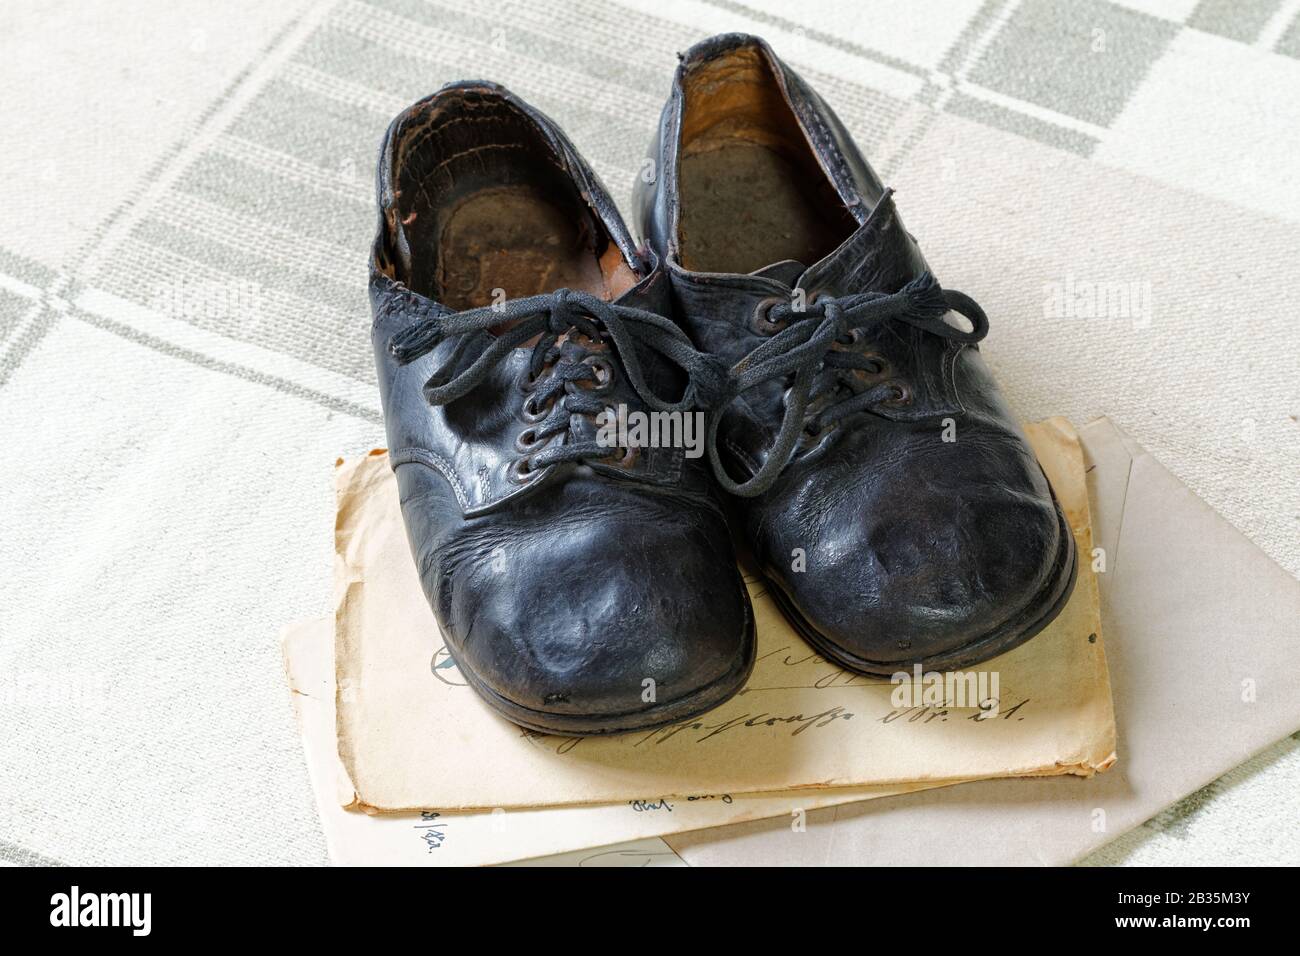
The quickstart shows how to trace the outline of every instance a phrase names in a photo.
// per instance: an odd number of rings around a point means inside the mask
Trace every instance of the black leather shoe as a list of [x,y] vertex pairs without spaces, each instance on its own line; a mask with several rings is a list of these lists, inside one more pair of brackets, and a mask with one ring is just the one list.
[[742,686],[754,662],[754,619],[706,460],[678,447],[611,447],[602,443],[596,420],[604,408],[689,413],[725,382],[725,367],[695,351],[669,315],[671,297],[664,272],[640,256],[604,188],[553,122],[497,85],[465,82],[444,88],[398,115],[384,138],[378,169],[379,228],[371,265],[373,337],[390,451],[408,535],[421,580],[451,655],[470,684],[498,711],[524,728],[584,736],[652,727],[685,719],[726,700]]
[[966,295],[941,289],[897,215],[893,200],[826,104],[757,37],[726,34],[701,43],[682,57],[654,148],[659,176],[639,186],[636,202],[642,232],[666,264],[676,294],[678,316],[697,346],[731,364],[738,396],[714,422],[715,465],[724,488],[737,495],[749,543],[789,618],[820,653],[846,668],[882,676],[919,663],[930,671],[966,667],[1008,650],[1037,633],[1060,612],[1073,588],[1076,559],[1072,532],[1016,419],[1002,398],[975,344],[988,330],[985,315]]

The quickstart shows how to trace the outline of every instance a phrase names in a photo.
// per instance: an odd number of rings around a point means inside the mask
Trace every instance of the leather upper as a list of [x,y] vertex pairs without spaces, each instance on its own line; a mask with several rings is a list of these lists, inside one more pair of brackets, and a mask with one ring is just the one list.
[[[1045,476],[976,348],[900,322],[885,322],[838,346],[876,358],[878,371],[858,375],[861,388],[889,385],[888,398],[801,441],[774,485],[758,497],[737,500],[750,548],[805,627],[853,660],[883,665],[934,659],[971,645],[1058,600],[1073,579],[1061,566],[1072,545]],[[666,263],[680,320],[698,346],[732,364],[743,361],[772,334],[757,319],[766,301],[788,301],[801,289],[807,302],[868,292],[893,293],[929,269],[917,245],[902,225],[893,201],[830,108],[758,38],[735,34],[706,40],[682,57],[653,148],[659,172],[656,182],[639,184],[635,203],[638,226]],[[686,99],[682,89],[692,70],[739,47],[755,49],[765,58],[810,148],[857,227],[835,250],[816,263],[778,263],[746,275],[693,272],[683,267],[681,249],[680,143]],[[728,471],[738,478],[754,474],[770,453],[786,400],[786,382],[771,381],[750,389],[729,404],[720,425],[717,446]],[[956,441],[943,441],[946,424]]]
[[[395,118],[381,149],[378,184],[380,222],[371,265],[372,337],[390,451],[410,543],[422,584],[452,654],[490,703],[525,725],[576,733],[624,729],[663,713],[727,677],[743,679],[753,658],[752,617],[724,517],[703,458],[687,458],[681,448],[643,448],[627,462],[582,461],[520,473],[521,436],[528,428],[530,344],[513,350],[471,392],[444,405],[430,405],[424,386],[466,336],[452,336],[422,357],[403,365],[390,348],[395,336],[423,321],[455,312],[406,284],[432,250],[413,247],[403,237],[400,197],[403,168],[432,112],[508,111],[540,132],[544,153],[526,161],[555,164],[571,180],[589,215],[636,282],[614,302],[663,315],[671,314],[670,284],[654,256],[640,256],[604,188],[551,120],[493,83],[453,84]],[[572,360],[603,351],[613,375],[598,391],[608,404],[646,409],[609,344],[565,335],[556,347]],[[639,357],[646,380],[659,394],[681,393],[681,372],[650,352]],[[488,183],[514,175],[509,167],[493,168],[495,152],[482,149],[484,168],[474,173]],[[588,415],[569,415],[569,441],[589,437],[595,426]],[[489,347],[492,331],[471,332],[471,355]],[[647,678],[656,682],[655,701],[643,698]],[[456,149],[476,150],[473,137],[455,142]],[[606,725],[581,723],[586,719],[612,718]]]

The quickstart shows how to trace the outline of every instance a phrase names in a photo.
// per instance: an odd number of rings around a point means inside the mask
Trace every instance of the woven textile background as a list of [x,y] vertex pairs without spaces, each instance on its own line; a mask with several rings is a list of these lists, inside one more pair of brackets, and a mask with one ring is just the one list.
[[[627,201],[681,49],[712,32],[760,32],[825,95],[868,153],[944,283],[974,294],[992,318],[984,351],[1022,417],[1109,415],[1293,574],[1300,574],[1300,20],[1298,0],[882,0],[705,0],[512,2],[133,0],[113,3],[7,3],[0,7],[0,514],[0,860],[87,863],[320,863],[326,858],[280,666],[279,626],[330,610],[333,460],[384,443],[368,342],[364,255],[371,236],[373,153],[390,115],[448,80],[478,76],[503,82],[561,122],[621,203]],[[1290,739],[1094,856],[1094,862],[1299,861],[1300,739]]]

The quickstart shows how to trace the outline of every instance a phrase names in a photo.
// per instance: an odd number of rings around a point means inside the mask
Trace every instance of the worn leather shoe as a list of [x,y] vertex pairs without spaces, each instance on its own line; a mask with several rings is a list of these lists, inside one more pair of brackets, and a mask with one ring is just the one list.
[[412,554],[447,648],[469,683],[502,715],[532,730],[574,735],[600,734],[658,726],[688,718],[729,698],[745,681],[754,659],[754,619],[706,460],[680,447],[613,447],[600,441],[599,415],[608,408],[684,415],[717,398],[727,370],[696,351],[670,317],[670,291],[664,271],[640,255],[604,188],[552,121],[497,85],[478,82],[448,86],[397,115],[383,140],[377,179],[380,218],[371,264],[372,333],[390,451]]
[[659,175],[637,187],[636,207],[642,232],[667,265],[676,297],[678,316],[698,347],[730,364],[738,396],[714,422],[712,449],[720,483],[737,498],[748,542],[789,618],[822,655],[854,671],[884,676],[918,663],[929,671],[967,667],[1016,646],[1053,621],[1072,592],[1076,562],[1073,535],[1034,454],[976,347],[989,326],[981,308],[967,296],[940,287],[898,216],[893,200],[829,107],[757,37],[727,34],[700,43],[682,57],[653,151]]

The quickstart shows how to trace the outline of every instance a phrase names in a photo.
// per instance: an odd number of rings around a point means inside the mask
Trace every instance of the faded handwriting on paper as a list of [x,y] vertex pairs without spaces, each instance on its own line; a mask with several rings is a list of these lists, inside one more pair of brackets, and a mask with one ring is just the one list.
[[629,801],[629,805],[636,812],[650,812],[662,810],[669,812],[673,812],[673,805],[666,799],[662,798],[657,800],[635,800]]
[[900,721],[909,724],[928,724],[934,722],[946,723],[950,719],[962,719],[973,722],[993,724],[1000,720],[1024,721],[1025,717],[1021,711],[1031,702],[1027,697],[1006,710],[994,710],[989,706],[984,707],[971,714],[954,713],[946,707],[934,705],[921,705],[900,709],[893,709],[878,719],[879,723],[888,725]]
[[429,853],[440,848],[446,839],[445,822],[439,822],[442,814],[432,811],[423,811],[420,815],[420,823],[415,825]]
[[[634,747],[661,745],[683,734],[687,735],[689,743],[702,743],[725,733],[740,730],[792,726],[791,737],[798,736],[808,730],[826,727],[838,721],[849,721],[856,715],[839,705],[814,714],[773,715],[765,712],[744,714],[730,719],[711,723],[701,719],[692,720],[651,731],[636,741]],[[554,750],[557,755],[569,754],[588,738],[551,736],[537,731],[523,729],[520,736],[534,743]]]
[[[660,811],[673,812],[674,808],[673,803],[665,797],[652,800],[643,799],[628,801],[629,805],[636,813]],[[730,804],[734,801],[730,794],[718,794],[716,795],[704,795],[688,796],[684,799],[688,802],[696,802],[718,800],[725,804]]]
[[782,725],[791,725],[795,728],[789,736],[798,736],[811,728],[821,728],[838,721],[850,721],[855,715],[841,706],[835,706],[808,717],[801,713],[792,715],[746,714],[723,721],[712,723],[697,719],[652,731],[640,739],[634,746],[640,747],[645,744],[659,745],[683,733],[690,734],[696,731],[703,732],[692,742],[699,743],[737,729],[770,728]]

